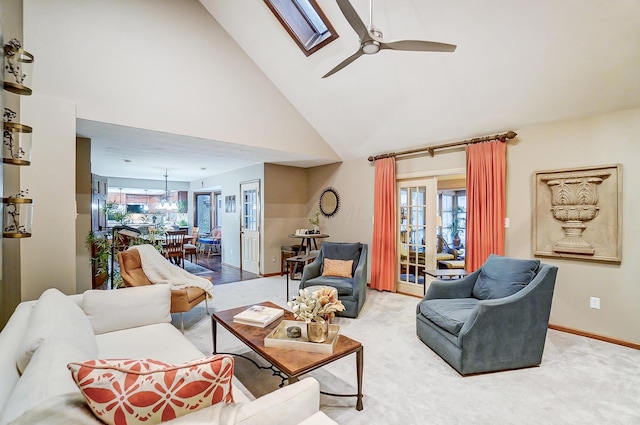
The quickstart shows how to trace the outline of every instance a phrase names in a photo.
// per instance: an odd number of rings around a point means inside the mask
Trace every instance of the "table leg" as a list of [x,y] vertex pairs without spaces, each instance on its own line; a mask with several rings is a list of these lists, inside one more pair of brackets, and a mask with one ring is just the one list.
[[285,301],[287,301],[288,303],[289,291],[289,267],[287,262],[287,266],[286,283],[286,292]]
[[213,354],[217,354],[217,323],[214,319],[212,314],[211,319],[212,323],[211,326],[212,332],[213,350]]
[[363,400],[362,402],[363,394],[362,390],[363,370],[363,351],[364,347],[362,345],[356,353],[357,382],[357,386],[358,388],[356,408],[359,411],[363,410]]

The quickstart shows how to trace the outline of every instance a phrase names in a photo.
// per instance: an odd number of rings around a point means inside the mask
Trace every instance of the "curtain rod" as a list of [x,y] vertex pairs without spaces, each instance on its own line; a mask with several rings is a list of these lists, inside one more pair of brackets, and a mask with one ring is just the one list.
[[509,131],[506,133],[490,136],[480,137],[462,141],[436,145],[393,153],[389,153],[368,157],[368,161],[373,162],[379,159],[408,155],[427,151],[432,158],[435,154],[435,150],[478,143],[495,140],[506,142],[507,139],[513,139],[518,134],[513,131]]

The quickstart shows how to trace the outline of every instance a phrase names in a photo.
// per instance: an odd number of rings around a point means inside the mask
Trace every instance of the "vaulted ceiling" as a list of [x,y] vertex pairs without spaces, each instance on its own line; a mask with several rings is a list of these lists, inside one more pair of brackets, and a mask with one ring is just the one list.
[[[26,43],[33,48],[38,60],[37,89],[43,95],[72,100],[77,105],[78,133],[95,140],[96,154],[92,161],[102,175],[161,179],[166,167],[174,180],[191,181],[232,168],[263,161],[305,167],[367,157],[371,155],[494,134],[543,122],[558,121],[640,106],[640,2],[636,0],[456,0],[375,0],[373,23],[383,32],[385,40],[414,39],[457,44],[455,53],[401,52],[387,50],[361,58],[329,78],[320,77],[358,49],[358,38],[334,0],[316,0],[338,33],[340,38],[308,57],[303,54],[262,0],[170,0],[152,3],[145,0],[116,0],[108,2],[25,0]],[[368,23],[369,0],[350,0],[364,22]],[[132,164],[122,161],[134,156]]]
[[[345,19],[334,0],[317,1],[339,34],[338,39],[309,57],[304,56],[262,1],[199,0],[203,5],[343,160],[366,157],[373,154],[493,134],[537,123],[562,120],[640,106],[640,2],[633,0],[492,0],[488,1],[396,0],[374,0],[373,24],[384,33],[384,40],[415,39],[457,44],[455,53],[401,52],[386,50],[372,56],[364,56],[326,80],[320,77],[358,49],[358,37]],[[365,23],[369,23],[369,0],[350,0]]]

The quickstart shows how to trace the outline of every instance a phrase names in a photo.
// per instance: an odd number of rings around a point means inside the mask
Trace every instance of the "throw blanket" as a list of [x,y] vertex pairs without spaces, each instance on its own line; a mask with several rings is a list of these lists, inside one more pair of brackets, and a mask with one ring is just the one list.
[[167,284],[171,285],[172,289],[180,289],[188,287],[197,287],[203,289],[206,293],[208,298],[213,298],[213,284],[208,280],[190,273],[178,266],[172,264],[164,257],[151,245],[147,244],[130,247],[130,249],[137,249],[140,255],[142,268],[148,279],[154,284]]

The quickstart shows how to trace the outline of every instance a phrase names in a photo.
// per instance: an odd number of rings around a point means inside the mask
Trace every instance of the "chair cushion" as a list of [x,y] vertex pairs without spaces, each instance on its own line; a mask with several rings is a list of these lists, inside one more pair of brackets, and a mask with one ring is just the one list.
[[181,365],[172,365],[151,359],[141,360],[92,360],[82,363],[69,363],[68,367],[76,384],[81,391],[93,413],[102,421],[111,425],[131,423],[157,424],[221,402],[232,403],[232,383],[234,360],[232,356],[216,355]]
[[336,288],[339,298],[342,296],[353,296],[353,278],[342,278],[330,276],[320,276],[315,278],[305,281],[305,287],[312,286],[327,286],[331,287]]
[[327,258],[323,258],[323,269],[322,276],[328,276],[343,277],[348,278],[352,277],[352,272],[353,260],[335,260]]
[[419,308],[421,314],[438,326],[454,335],[458,335],[462,327],[479,301],[474,298],[461,298],[459,299],[432,299],[421,302]]
[[473,289],[473,296],[479,299],[492,299],[503,298],[516,293],[530,283],[540,265],[540,260],[528,260],[509,258],[491,254],[481,268],[481,271],[477,279]]
[[[361,250],[361,243],[358,242],[354,243],[336,243],[324,242],[321,248],[323,254],[323,258],[342,260],[353,260],[352,269],[352,275],[354,274],[359,261]],[[321,265],[321,272],[323,272],[323,268]]]

